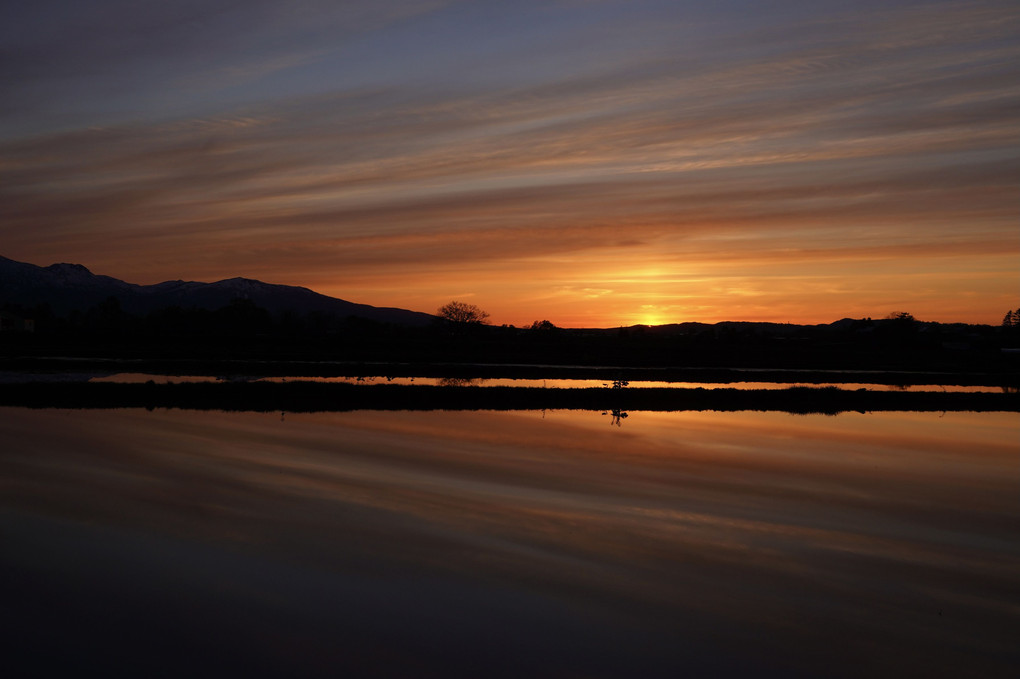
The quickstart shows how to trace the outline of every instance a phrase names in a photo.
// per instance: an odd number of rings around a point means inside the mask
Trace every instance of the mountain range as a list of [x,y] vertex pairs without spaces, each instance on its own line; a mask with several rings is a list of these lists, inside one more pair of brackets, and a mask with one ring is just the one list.
[[59,263],[44,267],[0,257],[0,306],[10,303],[28,307],[46,303],[55,314],[64,315],[72,311],[83,311],[112,297],[116,298],[125,312],[140,315],[174,306],[214,310],[224,307],[240,297],[274,314],[289,312],[300,314],[316,312],[339,317],[356,317],[378,322],[420,326],[433,322],[434,315],[397,308],[369,306],[330,297],[302,287],[272,284],[256,280],[237,277],[210,283],[176,280],[150,285],[138,285],[107,276],[95,274],[81,264]]

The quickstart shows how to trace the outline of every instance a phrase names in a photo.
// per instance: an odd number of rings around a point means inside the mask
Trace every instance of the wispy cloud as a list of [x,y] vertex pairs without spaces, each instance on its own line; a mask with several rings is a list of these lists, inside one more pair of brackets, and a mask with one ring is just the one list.
[[[609,1],[591,10],[622,21],[578,21],[570,3],[506,15],[546,19],[542,27],[511,23],[477,62],[491,65],[492,79],[425,72],[421,82],[401,80],[394,65],[417,57],[392,39],[430,40],[426,29],[445,35],[481,19],[474,11],[444,3],[306,3],[284,16],[275,2],[207,4],[169,3],[153,15],[115,3],[104,7],[124,20],[106,27],[103,14],[69,19],[10,47],[6,98],[16,103],[0,116],[14,132],[0,139],[0,234],[10,255],[32,260],[73,259],[143,283],[165,278],[257,275],[279,281],[387,295],[364,300],[389,305],[409,299],[392,281],[443,295],[444,281],[459,290],[475,275],[496,277],[475,287],[538,300],[540,290],[511,282],[520,269],[546,272],[531,279],[602,303],[616,295],[621,266],[641,262],[755,267],[759,288],[795,294],[766,275],[764,267],[795,267],[802,283],[826,266],[844,267],[845,275],[867,275],[849,264],[893,260],[915,263],[937,277],[950,253],[979,276],[1004,253],[1020,254],[1014,230],[1020,174],[1020,46],[1015,42],[1020,12],[1008,3],[945,3],[862,10],[847,14],[793,12],[783,20],[734,22],[706,12],[693,17],[662,9],[647,17]],[[69,118],[98,124],[53,125],[46,121],[69,94],[55,85],[70,78],[117,93],[107,113],[100,96]],[[529,77],[501,63],[513,53],[524,59],[548,54],[550,67]],[[179,95],[183,103],[128,119],[127,111]],[[473,56],[452,44],[443,56]],[[46,57],[25,67],[15,65],[37,53]],[[24,122],[34,107],[42,122]],[[431,52],[422,61],[447,63]],[[601,52],[614,58],[578,60]]]

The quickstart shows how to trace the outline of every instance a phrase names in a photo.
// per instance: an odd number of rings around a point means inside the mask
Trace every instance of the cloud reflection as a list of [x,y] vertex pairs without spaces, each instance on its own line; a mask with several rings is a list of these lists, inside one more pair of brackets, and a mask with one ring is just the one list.
[[[74,560],[49,560],[44,570],[57,586],[83,581],[107,549],[136,566],[125,578],[143,595],[179,568],[199,591],[230,582],[231,600],[214,617],[286,604],[285,619],[313,615],[317,625],[353,625],[342,616],[377,599],[383,611],[392,609],[385,582],[429,608],[438,604],[405,579],[414,573],[423,587],[449,587],[446,606],[489,605],[473,615],[482,627],[510,612],[498,591],[513,590],[522,624],[479,644],[496,647],[530,644],[528,616],[565,615],[562,633],[611,620],[621,649],[637,649],[627,630],[634,624],[652,658],[676,658],[676,634],[715,635],[742,649],[734,657],[813,672],[841,657],[847,638],[866,653],[847,669],[880,655],[885,663],[944,671],[993,667],[1011,646],[1009,593],[1016,588],[1016,475],[1014,414],[886,414],[796,417],[772,413],[633,413],[624,428],[609,427],[596,413],[386,412],[268,415],[247,413],[110,411],[82,413],[9,409],[0,420],[0,465],[7,480],[1,524],[23,547],[4,562],[44,557],[23,527],[48,522],[45,552],[56,554],[90,531],[108,531]],[[409,650],[396,619],[369,616],[366,628],[398,640],[395,653]],[[305,581],[336,607],[301,604]],[[940,608],[969,625],[935,625]],[[154,549],[172,557],[157,568],[145,555]],[[818,653],[809,658],[794,651],[807,645]],[[752,641],[767,628],[768,645]],[[437,653],[452,643],[435,640]]]

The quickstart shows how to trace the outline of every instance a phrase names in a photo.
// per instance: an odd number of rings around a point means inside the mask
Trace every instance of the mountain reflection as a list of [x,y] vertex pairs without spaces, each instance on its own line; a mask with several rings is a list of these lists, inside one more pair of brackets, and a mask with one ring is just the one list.
[[[854,675],[875,671],[930,676],[999,675],[1016,661],[1012,599],[1020,586],[1018,417],[1009,413],[847,414],[834,418],[766,413],[631,413],[641,426],[607,429],[597,412],[474,412],[230,413],[179,411],[70,411],[1,409],[0,416],[4,593],[23,654],[51,670],[93,666],[108,669],[158,656],[171,673],[204,661],[209,668],[270,675],[675,676],[679,674]],[[55,640],[76,652],[63,659],[37,652]],[[615,426],[629,413],[606,410]]]

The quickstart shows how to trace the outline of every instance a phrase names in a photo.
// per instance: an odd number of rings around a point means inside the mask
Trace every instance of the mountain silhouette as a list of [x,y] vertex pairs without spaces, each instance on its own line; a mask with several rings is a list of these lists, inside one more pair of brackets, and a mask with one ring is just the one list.
[[59,316],[74,311],[83,311],[111,297],[117,298],[122,309],[128,313],[141,315],[172,306],[214,310],[224,307],[236,299],[246,299],[275,315],[290,312],[301,314],[316,312],[339,317],[357,317],[373,321],[406,325],[425,325],[434,319],[433,315],[398,308],[376,307],[333,298],[302,287],[272,284],[240,277],[210,283],[176,280],[150,285],[137,285],[107,276],[94,274],[82,264],[59,263],[44,267],[0,257],[0,305],[8,303],[29,307],[45,303]]

